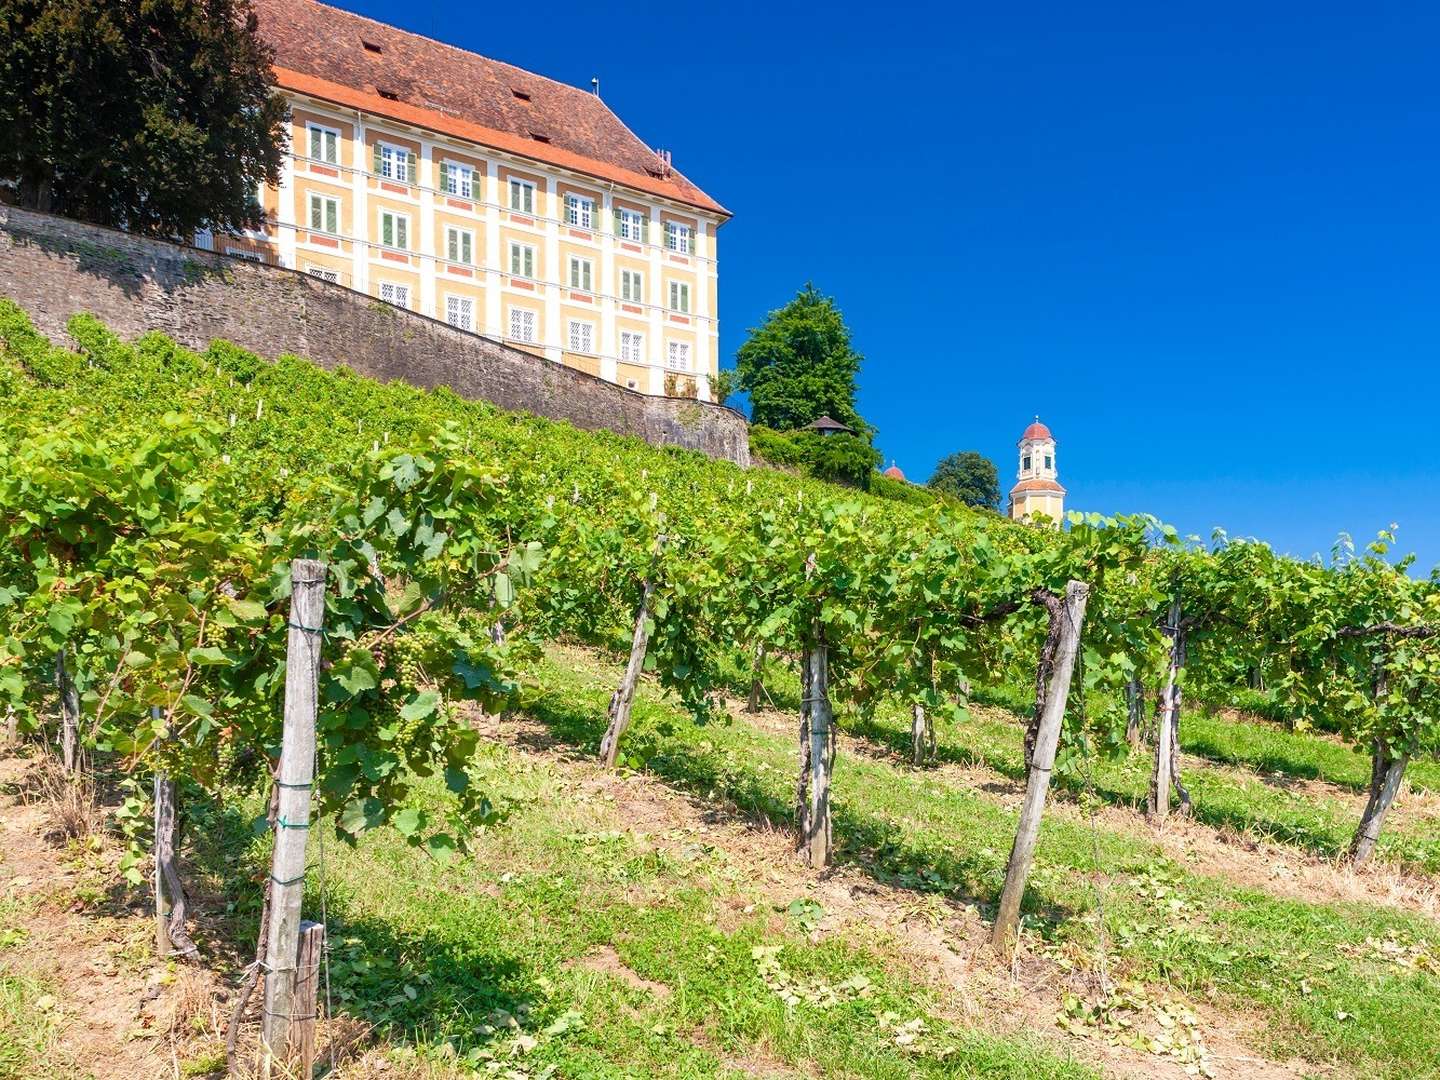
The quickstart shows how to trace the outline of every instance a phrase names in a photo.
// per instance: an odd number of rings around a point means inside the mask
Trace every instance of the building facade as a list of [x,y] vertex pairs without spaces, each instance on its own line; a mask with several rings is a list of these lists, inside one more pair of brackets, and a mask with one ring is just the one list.
[[1063,521],[1066,490],[1058,481],[1055,439],[1047,426],[1040,422],[1038,417],[1027,427],[1018,443],[1019,465],[1016,482],[1010,492],[1010,518],[1025,521],[1041,517],[1056,525]]
[[717,231],[730,214],[673,168],[667,154],[647,148],[596,95],[312,0],[255,0],[261,35],[275,50],[276,81],[290,102],[290,144],[279,186],[262,192],[268,223],[262,235],[208,238],[220,251],[277,262],[644,393],[711,399],[711,381],[718,370]]

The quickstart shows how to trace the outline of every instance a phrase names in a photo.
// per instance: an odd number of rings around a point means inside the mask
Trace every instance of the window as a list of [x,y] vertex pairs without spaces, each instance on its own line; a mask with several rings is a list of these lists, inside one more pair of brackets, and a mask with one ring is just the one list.
[[409,304],[409,286],[390,282],[381,282],[379,286],[379,294],[381,300],[399,307],[408,308]]
[[510,199],[509,205],[511,210],[526,213],[534,213],[534,201],[535,185],[527,181],[511,179],[509,183]]
[[309,197],[310,217],[310,229],[333,234],[338,234],[338,202],[336,198],[311,193]]
[[1032,465],[1032,459],[1028,454],[1022,458],[1022,467],[1025,471],[1031,469]]
[[471,332],[474,328],[474,302],[472,298],[453,295],[446,295],[446,312],[445,317],[448,324],[459,329]]
[[620,348],[619,359],[624,362],[639,364],[644,362],[644,335],[638,332],[622,331],[620,335]]
[[447,258],[449,262],[469,265],[473,263],[474,231],[451,226],[446,229],[446,243]]
[[512,95],[517,99],[524,102],[531,102],[531,94],[527,92],[518,89],[512,88]]
[[593,323],[575,320],[570,320],[569,325],[569,351],[579,353],[593,353]]
[[311,123],[308,127],[308,155],[310,159],[338,165],[338,131]]
[[569,282],[571,288],[588,292],[592,292],[592,260],[571,256],[569,260]]
[[383,143],[375,143],[373,159],[373,171],[380,177],[410,184],[416,183],[416,155],[405,148]]
[[665,232],[665,248],[684,254],[692,252],[692,232],[690,226],[667,220],[664,224]]
[[534,246],[513,242],[510,245],[510,253],[511,275],[529,278],[534,278]]
[[468,166],[446,161],[441,167],[441,185],[444,192],[467,199],[473,198],[476,186],[475,170]]
[[1049,469],[1053,468],[1052,458],[1049,454],[1044,457],[1044,468],[1048,470]]
[[339,283],[339,273],[337,270],[316,266],[311,266],[306,269],[309,275],[328,282]]
[[567,224],[591,230],[594,226],[594,211],[595,205],[593,199],[572,194],[565,194],[565,220]]
[[644,214],[636,211],[621,209],[616,209],[616,233],[620,238],[643,243],[646,239],[646,232],[647,220]]
[[690,344],[685,342],[671,341],[667,343],[667,365],[671,370],[680,371],[688,371],[690,367]]
[[669,284],[670,288],[669,295],[669,306],[671,310],[683,313],[688,313],[690,309],[690,285],[686,283],[672,280]]
[[381,241],[384,246],[408,251],[408,217],[388,210],[382,210],[380,214],[381,234]]
[[517,341],[531,343],[535,342],[536,313],[532,310],[513,306],[510,310],[510,338]]
[[638,303],[644,303],[643,272],[625,269],[621,271],[621,296],[623,300],[631,301]]

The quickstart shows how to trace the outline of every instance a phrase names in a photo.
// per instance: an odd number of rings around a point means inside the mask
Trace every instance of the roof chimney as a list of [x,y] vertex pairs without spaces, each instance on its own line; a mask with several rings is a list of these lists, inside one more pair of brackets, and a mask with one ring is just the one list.
[[594,76],[591,80],[592,93],[598,98],[600,97],[600,80],[598,76]]
[[659,175],[663,178],[667,178],[670,174],[672,170],[672,158],[671,151],[664,149],[656,149],[655,154],[657,159]]

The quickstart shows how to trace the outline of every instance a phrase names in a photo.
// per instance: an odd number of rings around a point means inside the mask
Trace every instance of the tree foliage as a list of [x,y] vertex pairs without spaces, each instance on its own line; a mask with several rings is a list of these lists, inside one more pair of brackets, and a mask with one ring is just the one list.
[[256,19],[247,0],[0,0],[0,176],[16,181],[21,205],[148,234],[182,238],[203,227],[232,232],[262,224],[256,194],[260,184],[278,182],[284,134],[284,103],[271,89],[271,52],[256,35]]
[[859,431],[865,427],[856,409],[856,379],[863,358],[852,348],[850,332],[834,299],[819,292],[809,283],[787,305],[770,313],[737,351],[737,385],[751,397],[752,421],[781,431],[801,428],[825,414]]
[[953,496],[969,506],[998,510],[1000,503],[998,473],[994,462],[974,450],[953,453],[940,460],[927,483],[928,487]]

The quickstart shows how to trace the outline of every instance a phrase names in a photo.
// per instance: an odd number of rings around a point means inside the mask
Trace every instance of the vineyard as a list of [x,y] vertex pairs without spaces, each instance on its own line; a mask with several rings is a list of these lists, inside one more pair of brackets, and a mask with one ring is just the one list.
[[[1440,803],[1440,585],[1392,557],[1390,533],[1322,560],[1292,560],[1249,538],[1185,539],[1152,517],[1075,515],[1063,530],[1034,529],[943,502],[895,500],[517,415],[284,357],[270,364],[220,341],[196,354],[157,334],[126,344],[87,316],[71,320],[72,352],[37,335],[24,312],[0,302],[0,699],[16,794],[48,771],[62,801],[84,788],[109,808],[105,891],[154,912],[144,963],[217,972],[213,1016],[184,1075],[243,1074],[295,1042],[299,915],[324,922],[318,1066],[326,1075],[505,1076],[1440,1076]],[[7,870],[0,911],[0,1076],[65,1075],[65,1005],[12,963],[44,899]]]

